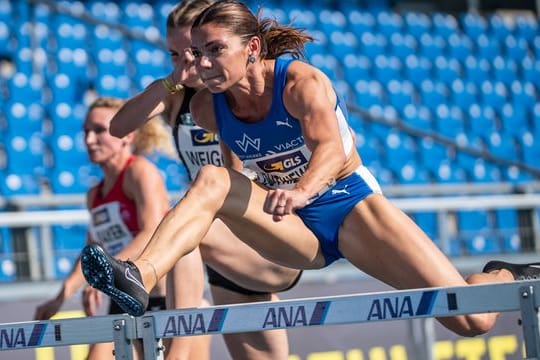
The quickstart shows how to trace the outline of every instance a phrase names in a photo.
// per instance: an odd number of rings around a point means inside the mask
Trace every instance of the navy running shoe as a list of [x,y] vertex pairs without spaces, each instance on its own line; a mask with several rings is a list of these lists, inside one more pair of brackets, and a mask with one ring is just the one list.
[[513,274],[515,280],[521,280],[540,279],[540,262],[538,263],[517,264],[500,261],[490,261],[484,266],[483,272],[488,273],[496,270],[505,269],[509,271]]
[[140,316],[144,314],[147,308],[149,300],[149,296],[144,287],[142,282],[142,278],[139,269],[130,261],[124,261],[118,260],[110,256],[97,244],[85,245],[81,253],[81,263],[82,271],[87,282],[93,287],[105,293],[119,306],[128,314],[134,316]]

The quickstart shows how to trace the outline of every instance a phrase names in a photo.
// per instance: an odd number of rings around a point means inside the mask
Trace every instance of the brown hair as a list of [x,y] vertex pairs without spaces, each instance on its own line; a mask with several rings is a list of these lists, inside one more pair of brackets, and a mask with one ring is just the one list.
[[178,3],[170,12],[167,18],[166,23],[167,28],[175,28],[185,26],[191,26],[198,15],[206,8],[215,2],[212,0],[185,0]]
[[246,42],[254,36],[261,38],[261,58],[266,59],[274,59],[281,55],[287,54],[291,55],[295,58],[305,58],[305,43],[314,41],[312,37],[305,33],[305,29],[296,28],[288,25],[281,25],[274,19],[260,19],[261,11],[260,9],[256,17],[246,5],[238,1],[232,0],[221,0],[206,8],[194,21],[193,27],[200,27],[205,24],[212,23],[218,24],[224,26],[232,33],[239,36]]
[[[142,155],[149,154],[157,151],[173,157],[174,156],[174,152],[171,135],[162,120],[157,116],[146,122],[144,126],[138,130],[136,130],[136,135],[131,145],[132,145],[133,153]],[[88,115],[94,108],[105,108],[118,110],[125,104],[125,100],[113,97],[98,97],[92,102],[87,111]]]

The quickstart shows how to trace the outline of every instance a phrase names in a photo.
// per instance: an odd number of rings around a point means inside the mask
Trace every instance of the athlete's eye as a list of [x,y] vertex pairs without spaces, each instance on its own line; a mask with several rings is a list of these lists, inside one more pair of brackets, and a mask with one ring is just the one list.
[[202,56],[202,52],[201,51],[197,49],[191,48],[191,52],[194,58],[195,57],[197,59],[201,57]]

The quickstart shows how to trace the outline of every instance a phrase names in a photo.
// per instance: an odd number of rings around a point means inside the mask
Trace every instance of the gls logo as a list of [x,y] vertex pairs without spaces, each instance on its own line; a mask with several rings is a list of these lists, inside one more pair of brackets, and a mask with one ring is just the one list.
[[264,161],[257,162],[257,165],[264,170],[270,172],[286,172],[308,162],[302,153],[298,151],[291,154],[284,155],[280,157]]
[[207,131],[203,129],[192,129],[190,131],[193,145],[196,146],[214,145],[219,143],[218,142],[217,135],[213,133]]

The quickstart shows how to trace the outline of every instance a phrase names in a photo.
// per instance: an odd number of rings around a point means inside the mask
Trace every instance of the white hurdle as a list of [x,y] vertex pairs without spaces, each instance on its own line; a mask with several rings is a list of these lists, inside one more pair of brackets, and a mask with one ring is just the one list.
[[441,317],[475,313],[521,311],[521,322],[525,345],[526,360],[540,360],[540,337],[538,309],[540,305],[540,280],[497,284],[472,285],[461,287],[431,288],[298,299],[242,304],[149,312],[138,318],[122,315],[60,320],[36,321],[6,324],[0,324],[0,350],[8,350],[105,342],[115,342],[115,358],[132,360],[132,339],[142,339],[144,346],[144,355],[147,360],[164,358],[160,339],[173,337],[258,331],[282,328],[296,328],[382,321],[403,320],[432,317]]

